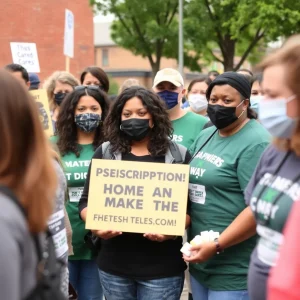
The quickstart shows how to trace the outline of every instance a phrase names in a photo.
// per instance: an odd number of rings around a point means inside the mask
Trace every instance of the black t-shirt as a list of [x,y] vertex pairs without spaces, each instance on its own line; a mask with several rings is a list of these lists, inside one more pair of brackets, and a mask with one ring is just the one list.
[[[187,267],[182,258],[180,250],[182,246],[182,236],[174,240],[169,240],[162,242],[155,242],[143,237],[143,234],[137,233],[123,233],[123,234],[108,240],[101,240],[101,249],[98,255],[97,261],[99,268],[105,272],[124,277],[143,280],[147,280],[156,279],[181,275]],[[133,161],[161,163],[165,163],[165,157],[137,156],[130,153],[122,156],[122,160]],[[87,207],[90,175],[90,170],[89,170],[83,192],[79,204],[79,212]],[[102,159],[102,150],[100,146],[96,151],[93,157],[95,159]],[[188,151],[183,164],[188,164],[191,157]],[[187,202],[187,198],[181,200]]]

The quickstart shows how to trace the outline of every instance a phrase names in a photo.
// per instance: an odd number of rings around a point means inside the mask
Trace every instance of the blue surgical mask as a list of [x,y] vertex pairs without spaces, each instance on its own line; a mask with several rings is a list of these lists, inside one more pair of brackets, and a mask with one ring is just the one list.
[[156,93],[163,99],[166,104],[169,110],[173,108],[177,105],[178,105],[178,97],[179,93],[174,92],[166,90],[164,91]]
[[262,125],[270,132],[272,136],[285,139],[291,138],[296,128],[299,118],[293,119],[287,116],[287,103],[295,99],[296,95],[294,95],[286,99],[270,100],[262,100],[259,104],[259,119]]
[[254,110],[257,114],[258,112],[259,103],[260,103],[263,98],[264,100],[264,96],[260,95],[253,95],[252,97],[251,95],[250,102],[251,106],[250,108]]

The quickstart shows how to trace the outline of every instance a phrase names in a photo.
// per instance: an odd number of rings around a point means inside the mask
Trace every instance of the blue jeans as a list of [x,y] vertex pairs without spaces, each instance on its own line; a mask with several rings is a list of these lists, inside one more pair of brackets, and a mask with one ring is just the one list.
[[103,293],[99,277],[98,268],[95,260],[69,260],[69,278],[70,282],[76,291],[78,295],[78,300],[103,300]]
[[202,285],[191,275],[190,277],[192,289],[193,299],[200,300],[249,300],[248,292],[247,290],[231,291],[214,291],[207,288]]
[[99,270],[101,282],[103,287],[103,290],[106,300],[179,300],[182,292],[184,281],[184,273],[180,276],[163,278],[159,279],[149,280],[137,280],[121,277],[104,272]]

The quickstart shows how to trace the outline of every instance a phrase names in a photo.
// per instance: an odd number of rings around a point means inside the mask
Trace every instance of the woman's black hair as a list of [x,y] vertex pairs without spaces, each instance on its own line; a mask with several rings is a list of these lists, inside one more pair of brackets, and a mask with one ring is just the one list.
[[124,90],[116,99],[114,102],[109,115],[105,121],[104,125],[105,131],[105,137],[111,144],[112,149],[110,150],[113,152],[129,153],[131,150],[131,142],[120,129],[122,112],[126,102],[135,97],[140,99],[150,115],[152,116],[154,127],[150,130],[149,135],[150,140],[148,146],[149,153],[153,156],[162,156],[166,154],[169,147],[173,132],[172,125],[167,112],[167,108],[165,104],[158,95],[151,91],[139,86],[134,86]]
[[97,127],[96,132],[93,143],[94,149],[95,149],[104,142],[103,126],[102,122],[106,119],[109,109],[109,103],[106,94],[102,91],[100,89],[96,90],[92,90],[87,88],[88,89],[75,90],[67,95],[60,106],[60,110],[58,118],[56,124],[56,134],[58,138],[57,146],[62,156],[72,151],[78,157],[80,156],[81,146],[77,142],[77,130],[78,128],[74,121],[75,117],[75,113],[76,107],[81,97],[88,95],[94,98],[100,105],[102,110],[101,117],[101,124]]
[[102,86],[103,89],[107,94],[109,90],[109,79],[106,73],[103,69],[100,68],[95,66],[90,66],[92,67],[87,67],[82,73],[80,77],[81,84],[83,84],[86,74],[90,73],[91,74],[98,79]]
[[209,86],[211,84],[212,80],[207,76],[202,76],[204,77],[200,77],[195,79],[191,81],[188,87],[187,92],[189,93],[191,90],[194,84],[198,83],[199,82],[204,82]]

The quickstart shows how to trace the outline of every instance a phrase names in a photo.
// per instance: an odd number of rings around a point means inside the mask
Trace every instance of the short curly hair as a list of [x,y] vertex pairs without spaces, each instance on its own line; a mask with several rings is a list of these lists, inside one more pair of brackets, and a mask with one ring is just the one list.
[[167,108],[165,104],[158,95],[151,91],[139,86],[135,86],[126,89],[117,97],[110,111],[109,115],[104,123],[105,137],[111,144],[111,148],[112,152],[130,153],[131,149],[131,145],[130,140],[127,139],[125,135],[120,129],[122,112],[126,102],[135,97],[139,98],[142,102],[144,106],[152,117],[154,126],[150,131],[149,135],[150,139],[148,147],[149,153],[153,156],[162,156],[166,154],[169,147],[173,132],[172,125],[167,112]]
[[74,120],[76,107],[81,97],[88,95],[94,98],[100,105],[102,110],[101,119],[101,124],[97,127],[96,132],[93,143],[94,149],[95,149],[104,142],[104,138],[102,122],[106,119],[109,109],[109,103],[106,94],[102,91],[100,89],[96,90],[75,90],[67,95],[60,107],[60,112],[56,124],[56,134],[58,138],[57,146],[62,156],[70,152],[74,152],[77,157],[80,157],[81,147],[77,142],[77,127]]

